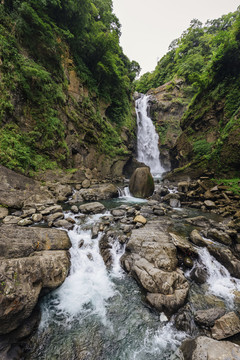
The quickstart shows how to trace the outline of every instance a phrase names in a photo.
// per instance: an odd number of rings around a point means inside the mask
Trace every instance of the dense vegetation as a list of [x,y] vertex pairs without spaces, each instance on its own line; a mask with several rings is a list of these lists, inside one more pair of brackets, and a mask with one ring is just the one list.
[[155,70],[151,73],[144,74],[137,82],[136,87],[138,91],[145,92],[156,87],[180,77],[185,81],[186,86],[185,90],[192,96],[188,109],[181,120],[182,133],[173,151],[173,166],[182,166],[186,170],[186,165],[212,169],[217,174],[226,176],[230,173],[235,176],[239,176],[240,162],[239,152],[240,148],[240,98],[239,94],[240,84],[240,8],[236,12],[227,14],[218,19],[209,21],[204,25],[194,18],[189,27],[180,38],[172,42],[166,55],[159,61]]
[[[119,44],[120,26],[118,19],[112,12],[112,0],[5,0],[0,3],[0,74],[1,79],[0,92],[0,124],[1,128],[0,147],[0,160],[3,165],[25,172],[51,167],[67,160],[69,150],[65,140],[66,134],[66,117],[76,122],[80,132],[84,127],[77,118],[84,116],[103,132],[102,139],[98,141],[99,151],[108,152],[115,147],[119,148],[121,144],[118,128],[129,126],[131,114],[130,105],[133,80],[139,71],[139,66],[135,61],[131,62],[124,54]],[[72,66],[83,86],[87,87],[89,94],[80,104],[69,105],[68,80],[63,63],[66,57],[73,58]],[[107,104],[106,118],[102,118],[100,114],[100,102]],[[110,139],[110,145],[103,140],[107,135]],[[93,133],[93,128],[88,130]],[[90,141],[94,141],[94,135]]]
[[151,88],[155,88],[163,84],[172,80],[176,77],[184,79],[188,85],[190,85],[193,91],[197,91],[205,79],[209,69],[216,56],[219,56],[219,52],[223,52],[223,51],[231,36],[231,30],[234,25],[239,14],[239,10],[235,12],[224,15],[220,19],[210,20],[204,25],[197,19],[192,20],[188,29],[184,31],[180,38],[173,40],[169,47],[169,51],[159,61],[155,69],[152,73],[145,73],[136,83],[136,87],[137,91],[145,93]]

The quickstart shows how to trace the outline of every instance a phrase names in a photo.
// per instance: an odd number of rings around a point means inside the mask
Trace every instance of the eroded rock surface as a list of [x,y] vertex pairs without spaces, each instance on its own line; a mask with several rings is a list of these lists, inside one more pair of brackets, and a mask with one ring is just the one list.
[[70,265],[69,256],[67,251],[70,247],[70,243],[67,232],[55,229],[37,228],[24,228],[6,225],[0,226],[0,325],[0,334],[5,334],[11,332],[21,325],[24,320],[30,316],[37,302],[40,295],[58,287],[65,279],[68,273]]
[[189,339],[184,341],[180,348],[183,356],[181,358],[184,360],[236,360],[240,359],[240,346],[235,344],[228,341],[222,341],[220,342],[204,336],[201,336],[194,339]]
[[181,270],[177,268],[176,248],[173,243],[170,236],[167,232],[163,221],[151,221],[143,228],[133,230],[131,237],[126,247],[126,251],[121,260],[125,269],[132,274],[141,285],[148,291],[147,300],[156,308],[160,311],[165,310],[169,312],[174,312],[184,304],[189,288],[188,283]]

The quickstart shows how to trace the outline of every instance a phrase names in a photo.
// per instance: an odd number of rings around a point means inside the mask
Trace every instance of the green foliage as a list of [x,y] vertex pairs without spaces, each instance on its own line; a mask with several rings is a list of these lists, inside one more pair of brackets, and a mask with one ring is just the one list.
[[[0,91],[1,163],[11,168],[15,168],[23,172],[29,172],[49,167],[56,162],[62,164],[66,161],[69,151],[65,142],[66,130],[66,117],[68,113],[71,119],[78,128],[85,133],[85,138],[99,147],[101,151],[111,154],[126,154],[125,149],[118,134],[122,126],[132,127],[130,108],[133,85],[133,81],[140,70],[138,63],[130,60],[124,55],[119,43],[120,25],[118,20],[112,11],[112,0],[6,0],[0,3]],[[68,80],[63,68],[63,59],[67,56],[69,51],[74,60],[75,70],[82,82],[87,86],[94,98],[94,103],[89,99],[80,105],[74,99],[74,109],[69,110],[69,95],[66,91],[68,87]],[[105,129],[96,112],[100,99],[109,104],[107,114],[110,121],[104,120],[108,124]],[[80,114],[84,113],[89,123],[89,129],[84,128],[79,120]],[[103,133],[103,140],[99,140],[94,130],[94,126],[101,129]],[[79,136],[79,143],[83,137]]]
[[240,178],[234,178],[232,179],[213,179],[218,185],[222,185],[227,186],[229,190],[233,192],[234,194],[239,195],[240,195]]
[[54,169],[56,166],[56,162],[50,161],[48,157],[43,155],[37,154],[37,152],[32,148],[31,143],[33,139],[33,135],[31,134],[22,133],[16,124],[9,124],[4,127],[1,131],[0,144],[0,152],[1,164],[7,166],[8,168],[17,170],[23,173],[27,173],[31,175],[32,171],[35,171],[39,169],[45,170],[48,169]]
[[196,141],[193,143],[193,148],[195,157],[197,160],[204,156],[204,157],[208,157],[210,155],[212,147],[212,144],[207,142],[205,139],[201,139]]
[[172,80],[177,76],[185,79],[186,83],[192,87],[192,91],[196,92],[208,83],[208,70],[221,47],[222,49],[229,48],[226,55],[227,61],[223,59],[222,66],[223,72],[218,72],[225,76],[226,71],[237,71],[236,60],[236,56],[234,56],[235,49],[230,45],[229,41],[231,37],[230,31],[235,25],[237,21],[238,11],[235,12],[224,15],[218,19],[212,21],[208,20],[204,26],[199,20],[195,19],[192,20],[188,29],[184,31],[180,38],[175,40],[170,44],[168,53],[161,58],[153,72],[144,74],[140,79],[136,81],[136,90],[145,93],[151,88],[156,88],[163,84]]

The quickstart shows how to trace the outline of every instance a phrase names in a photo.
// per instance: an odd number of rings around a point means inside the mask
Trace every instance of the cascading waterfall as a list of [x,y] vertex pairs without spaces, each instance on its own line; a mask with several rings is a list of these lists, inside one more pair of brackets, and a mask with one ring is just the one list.
[[225,301],[227,306],[231,309],[234,307],[234,296],[235,298],[234,291],[240,291],[240,280],[232,277],[227,269],[222,265],[212,256],[210,254],[207,248],[198,248],[198,254],[201,262],[205,267],[207,271],[208,275],[207,279],[208,289],[209,293],[221,298]]
[[165,170],[161,165],[160,158],[160,154],[158,144],[159,137],[151,119],[148,115],[148,106],[149,96],[142,94],[140,98],[135,101],[136,109],[138,130],[137,131],[137,160],[144,163],[149,166],[153,177],[160,177]]

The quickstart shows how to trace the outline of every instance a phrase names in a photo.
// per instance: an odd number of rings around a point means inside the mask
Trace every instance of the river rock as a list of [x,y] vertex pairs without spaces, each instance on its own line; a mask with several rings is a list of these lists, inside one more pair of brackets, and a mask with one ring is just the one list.
[[226,314],[220,318],[216,320],[214,325],[212,329],[211,328],[212,336],[214,339],[219,340],[227,338],[236,334],[240,332],[240,320],[238,316],[237,316],[235,312],[231,312]]
[[76,214],[77,214],[79,210],[78,211],[78,207],[75,205],[74,204],[71,208],[71,211]]
[[173,312],[183,305],[188,292],[188,284],[181,270],[177,268],[176,248],[173,244],[169,235],[166,230],[164,222],[156,221],[151,221],[146,224],[144,228],[133,230],[129,241],[127,244],[125,253],[121,259],[124,268],[148,291],[147,298],[151,305],[161,311],[168,310],[166,311]]
[[34,222],[38,222],[42,221],[43,217],[42,214],[36,213],[38,214],[34,214],[32,215],[32,219]]
[[152,195],[154,191],[154,183],[153,178],[148,167],[142,167],[136,169],[131,177],[129,184],[129,189],[132,195],[139,198],[146,198]]
[[105,206],[102,204],[98,202],[92,202],[90,203],[84,204],[79,206],[79,210],[83,213],[89,214],[93,213],[92,214],[100,213],[105,211]]
[[38,300],[40,294],[55,288],[60,285],[65,279],[69,271],[70,263],[68,254],[66,250],[70,248],[70,242],[67,233],[64,231],[51,229],[32,227],[27,228],[4,225],[1,226],[0,241],[0,321],[0,334],[5,334],[10,332],[20,326],[24,320],[30,316]]
[[23,219],[22,219],[17,223],[19,227],[20,226],[26,226],[34,224],[33,223],[33,221],[31,219],[27,218]]
[[85,188],[89,188],[91,184],[90,180],[86,179],[82,182],[82,187]]
[[62,212],[62,206],[60,205],[55,205],[47,207],[45,209],[41,211],[41,213],[43,216],[56,213]]
[[174,245],[183,252],[189,254],[193,254],[197,255],[197,251],[193,246],[187,239],[186,237],[172,233],[169,233],[172,239]]
[[226,311],[224,310],[226,309],[214,307],[206,310],[201,310],[197,311],[194,315],[195,322],[200,325],[210,327],[214,325],[215,321],[224,315]]
[[107,199],[114,198],[118,197],[118,190],[116,186],[112,184],[100,184],[91,187],[87,189],[82,189],[79,191],[79,195],[81,196],[83,200],[88,201],[103,200]]
[[144,225],[147,223],[146,217],[145,219],[142,215],[138,215],[134,218],[133,222],[134,220],[134,223],[140,223]]
[[6,216],[3,220],[3,224],[12,225],[17,224],[21,219],[22,221],[21,217],[9,215],[10,216]]
[[58,213],[51,214],[51,215],[47,217],[47,221],[50,225],[51,224],[58,219],[63,219],[64,217],[63,213],[61,212],[56,212]]
[[179,182],[178,185],[178,191],[183,193],[187,193],[189,189],[189,182],[185,181],[181,181],[183,182]]
[[125,216],[126,214],[125,210],[121,209],[113,209],[112,211],[111,209],[111,214],[115,217],[120,218]]
[[236,360],[240,359],[240,346],[228,341],[219,341],[203,336],[201,336],[194,339],[188,339],[183,342],[180,348],[181,358],[183,360]]
[[207,237],[215,241],[217,241],[226,245],[230,245],[232,244],[232,240],[230,236],[228,234],[223,231],[215,229],[210,229],[207,233]]
[[190,235],[190,239],[195,245],[200,246],[206,246],[208,244],[206,240],[204,239],[203,238],[200,234],[198,230],[194,229],[191,233]]
[[212,209],[216,208],[216,205],[213,201],[209,200],[205,200],[204,202],[204,206],[205,205],[207,209]]
[[1,221],[4,217],[8,216],[8,209],[5,207],[0,206],[0,219]]
[[53,226],[56,227],[63,228],[69,230],[73,229],[74,225],[74,224],[70,222],[66,219],[59,219],[61,220],[54,221]]
[[203,227],[205,228],[209,226],[209,224],[210,224],[208,219],[203,216],[196,216],[198,217],[190,218],[186,219],[186,222],[198,227]]

